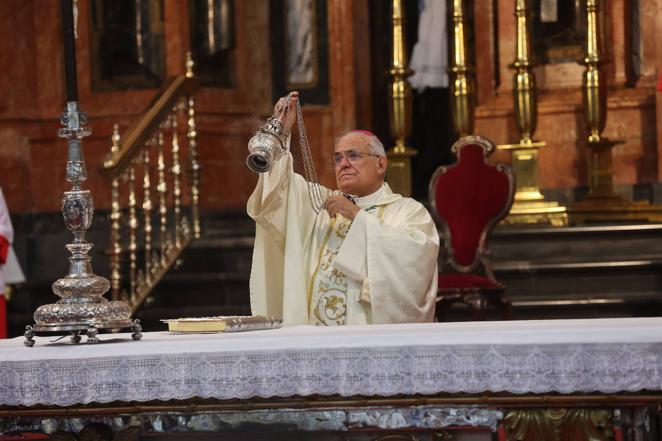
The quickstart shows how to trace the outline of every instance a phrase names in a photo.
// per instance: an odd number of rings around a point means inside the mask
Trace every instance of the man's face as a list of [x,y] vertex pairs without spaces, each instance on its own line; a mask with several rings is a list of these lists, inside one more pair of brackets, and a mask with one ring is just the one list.
[[360,196],[366,196],[378,190],[382,185],[387,163],[386,157],[374,155],[370,150],[368,135],[350,133],[339,140],[334,150],[334,169],[338,188],[344,193]]

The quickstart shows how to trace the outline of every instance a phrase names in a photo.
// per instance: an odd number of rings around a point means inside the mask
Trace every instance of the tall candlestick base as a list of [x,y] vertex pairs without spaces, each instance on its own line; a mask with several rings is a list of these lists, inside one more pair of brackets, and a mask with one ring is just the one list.
[[417,152],[413,149],[406,147],[399,149],[396,147],[387,152],[388,161],[387,172],[387,180],[392,189],[396,192],[406,197],[410,197],[412,193],[412,188],[411,163],[411,159]]
[[593,223],[604,222],[662,222],[662,205],[656,205],[646,201],[630,201],[617,195],[609,197],[604,197],[594,196],[575,203],[569,209],[569,220],[571,224]]
[[528,140],[515,144],[499,145],[498,148],[502,150],[510,150],[512,154],[512,164],[516,177],[516,191],[513,205],[507,217],[503,220],[501,224],[550,224],[554,226],[564,226],[568,224],[567,208],[555,201],[546,201],[540,190],[538,182],[538,149],[545,146],[544,142]]
[[639,221],[658,222],[662,221],[662,206],[652,204],[647,201],[630,201],[616,194],[613,189],[612,160],[612,148],[624,141],[614,141],[603,137],[595,141],[589,141],[588,146],[590,151],[589,164],[589,193],[584,200],[575,203],[569,208],[570,223],[574,224],[596,222],[620,222]]
[[132,338],[137,341],[142,337],[140,321],[131,319],[131,311],[128,305],[120,301],[109,301],[102,296],[110,289],[110,282],[105,278],[94,274],[91,265],[91,258],[88,254],[93,246],[85,237],[93,218],[93,201],[90,191],[82,189],[82,183],[87,177],[81,142],[82,138],[90,134],[89,128],[82,127],[86,122],[86,115],[78,110],[78,102],[70,101],[61,117],[61,121],[65,128],[59,130],[59,136],[68,139],[68,158],[65,171],[66,179],[72,186],[71,190],[65,192],[62,202],[62,211],[65,224],[72,233],[74,240],[65,247],[71,252],[69,274],[53,283],[53,292],[61,298],[57,303],[40,306],[34,313],[35,324],[26,327],[24,344],[30,348],[35,344],[34,336],[39,334],[70,333],[72,343],[79,343],[82,335],[87,335],[87,343],[100,343],[97,334],[103,330],[116,330],[130,327],[133,331]]

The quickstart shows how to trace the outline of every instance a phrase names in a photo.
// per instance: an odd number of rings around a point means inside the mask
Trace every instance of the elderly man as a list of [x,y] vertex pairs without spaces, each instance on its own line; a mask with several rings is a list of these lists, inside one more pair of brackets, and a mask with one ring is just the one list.
[[[308,191],[308,184],[303,177],[293,172],[292,157],[289,151],[266,173],[261,174],[256,187],[247,204],[247,212],[256,222],[256,234],[250,283],[252,313],[281,316],[286,326],[305,324],[326,325],[421,322],[432,321],[437,287],[437,261],[439,238],[435,225],[426,209],[416,201],[393,193],[384,180],[387,162],[383,146],[375,135],[366,131],[351,131],[338,139],[332,160],[339,192],[324,189],[326,201],[319,215],[313,210]],[[281,117],[287,128],[291,128],[294,121],[292,117]],[[288,114],[294,116],[295,94]]]

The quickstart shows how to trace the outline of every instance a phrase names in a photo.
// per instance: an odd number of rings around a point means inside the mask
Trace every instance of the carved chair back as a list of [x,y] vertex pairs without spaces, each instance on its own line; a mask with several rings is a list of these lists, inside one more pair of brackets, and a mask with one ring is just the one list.
[[494,150],[494,144],[487,139],[479,136],[470,136],[459,139],[451,148],[458,158],[454,165],[440,167],[434,174],[430,183],[429,194],[433,212],[442,226],[446,256],[444,264],[461,273],[474,272],[481,264],[490,277],[488,240],[491,232],[498,222],[506,216],[512,206],[514,191],[514,174],[509,166],[502,164],[492,165],[487,162],[487,158]]

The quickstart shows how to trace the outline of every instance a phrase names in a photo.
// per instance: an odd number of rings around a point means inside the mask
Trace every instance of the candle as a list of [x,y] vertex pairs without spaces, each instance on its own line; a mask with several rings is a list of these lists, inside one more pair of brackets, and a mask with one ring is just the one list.
[[77,101],[77,79],[76,66],[75,43],[74,28],[73,5],[72,0],[61,0],[62,12],[62,21],[65,67],[65,73],[67,97],[67,102]]

